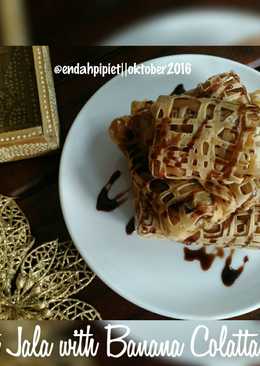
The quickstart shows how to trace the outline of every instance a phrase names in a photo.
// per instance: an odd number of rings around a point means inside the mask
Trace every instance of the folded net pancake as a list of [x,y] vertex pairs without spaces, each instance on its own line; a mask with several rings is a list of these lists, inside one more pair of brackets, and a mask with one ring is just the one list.
[[206,98],[198,98],[182,95],[184,96],[160,96],[153,106],[153,111],[155,118],[155,128],[153,144],[150,150],[150,167],[152,175],[159,178],[175,179],[194,178],[199,180],[203,183],[208,180],[217,181],[227,184],[236,183],[241,184],[246,176],[259,176],[260,172],[256,169],[255,136],[256,127],[259,122],[260,116],[259,108],[254,105],[244,105]]
[[[171,180],[148,178],[141,187],[138,174],[133,173],[132,177],[134,190],[137,222],[137,230],[140,235],[147,235],[154,234],[179,241],[184,241],[199,230],[201,231],[209,229],[216,224],[221,224],[234,213],[239,204],[236,200],[234,202],[224,201],[218,196],[207,191],[195,180],[183,180],[175,181]],[[254,206],[257,201],[255,196],[241,202],[241,210],[245,211]]]
[[[167,180],[155,179],[151,174],[149,170],[148,159],[148,146],[152,136],[151,132],[153,119],[148,107],[135,110],[136,114],[132,116],[127,116],[120,118],[114,120],[110,127],[110,134],[116,143],[124,153],[128,159],[131,173],[136,215],[136,228],[139,235],[146,236],[153,235],[183,241],[203,227],[209,227],[214,223],[223,221],[230,212],[231,205],[227,196],[224,201],[220,195],[213,195],[210,191],[206,191],[198,181],[194,180]],[[236,206],[232,210],[236,210]]]
[[183,241],[205,226],[211,226],[213,222],[219,222],[222,217],[221,207],[218,203],[216,198],[205,191],[201,185],[196,181],[167,181],[152,178],[146,181],[143,187],[139,186],[140,179],[136,179],[136,175],[134,172],[133,177],[133,184],[135,196],[137,227],[138,234],[144,236],[155,235],[179,241]]
[[[154,117],[158,111],[158,104],[151,101],[132,102],[131,115],[122,117],[113,121],[110,128],[111,137],[127,157],[130,166],[134,196],[136,229],[140,236],[155,236],[185,242],[198,242],[204,245],[214,244],[220,246],[258,246],[259,240],[259,230],[256,225],[251,235],[248,228],[252,228],[252,216],[256,224],[259,220],[259,207],[255,204],[259,203],[259,181],[252,175],[244,175],[245,167],[242,170],[241,175],[237,174],[239,165],[234,169],[225,183],[213,175],[210,180],[201,181],[199,174],[191,177],[173,177],[169,179],[164,176],[154,177],[149,166],[149,154],[157,132],[154,122]],[[242,141],[246,147],[250,145],[248,161],[243,155],[238,158],[238,163],[243,162],[247,169],[251,165],[256,167],[257,161],[255,154],[257,147],[257,133],[250,135],[256,138],[248,138],[258,122],[259,115],[257,109],[252,106],[240,106],[247,101],[248,95],[241,85],[239,79],[229,73],[229,80],[226,74],[216,76],[214,80],[210,80],[210,88],[204,83],[189,93],[194,95],[180,97],[197,100],[203,96],[213,98],[210,102],[209,111],[205,111],[207,118],[215,113],[217,104],[237,106],[233,109],[217,112],[226,118],[224,130],[232,118],[227,118],[237,112],[239,116],[234,124],[240,123],[240,117],[248,126],[248,137]],[[196,108],[185,105],[178,108],[176,117],[173,112],[171,117],[184,118],[185,124],[196,115]],[[230,133],[224,131],[222,135],[223,140],[228,139],[223,145],[227,150],[230,134],[235,132],[231,129]],[[230,100],[234,103],[223,104],[220,99]],[[257,101],[258,95],[251,95],[251,99]]]
[[233,102],[237,102],[247,104],[251,102],[250,97],[245,86],[241,84],[240,77],[236,73],[231,71],[231,72],[224,73],[212,76],[208,80],[203,83],[199,84],[196,88],[192,90],[187,92],[188,95],[194,96],[200,98],[204,97],[209,98],[217,98],[226,101]]
[[258,90],[257,90],[250,94],[251,102],[253,104],[258,105],[256,106],[260,107],[260,89]]
[[[149,147],[152,143],[154,134],[153,121],[153,116],[151,110],[152,102],[148,101],[140,101],[142,102],[134,101],[131,106],[131,115],[124,116],[113,120],[110,126],[109,131],[110,136],[114,142],[118,145],[131,164],[129,165],[133,165],[131,162],[134,154],[136,159],[139,157],[137,155],[141,153],[142,156],[148,157]],[[148,170],[148,160],[146,159],[145,165],[147,165],[144,170]],[[137,164],[137,160],[134,160],[134,164],[135,168]],[[139,163],[140,166],[140,160]]]
[[260,248],[260,206],[259,204],[252,207],[248,210],[239,210],[235,213],[230,216],[226,221],[221,224],[213,225],[210,229],[206,230],[200,230],[193,236],[187,239],[185,243],[193,243],[195,242],[204,245],[214,245],[223,247],[228,246],[241,247]]
[[135,210],[135,225],[138,233],[146,235],[151,234],[161,236],[159,217],[157,213],[153,211],[151,204],[150,197],[143,191],[143,187],[145,187],[153,177],[151,175],[149,170],[148,157],[149,150],[148,147],[151,144],[147,144],[153,130],[152,125],[153,117],[150,111],[150,106],[145,104],[147,102],[133,102],[131,110],[135,114],[128,116],[124,116],[113,120],[110,126],[109,131],[112,140],[116,143],[127,158],[129,165],[131,176]]

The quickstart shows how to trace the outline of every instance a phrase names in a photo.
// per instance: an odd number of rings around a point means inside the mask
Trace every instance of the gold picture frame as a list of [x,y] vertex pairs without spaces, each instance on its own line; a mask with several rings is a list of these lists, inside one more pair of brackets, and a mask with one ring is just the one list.
[[5,162],[34,157],[54,150],[59,147],[59,122],[56,99],[50,55],[48,46],[16,47],[10,47],[0,47],[0,162]]

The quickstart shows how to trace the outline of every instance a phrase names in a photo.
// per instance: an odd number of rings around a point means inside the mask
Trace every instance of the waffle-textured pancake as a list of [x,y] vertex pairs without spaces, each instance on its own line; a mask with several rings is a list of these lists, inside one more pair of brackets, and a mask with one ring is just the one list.
[[[141,109],[137,114],[116,119],[112,123],[110,127],[110,134],[126,156],[128,158],[132,181],[136,214],[136,227],[139,234],[143,236],[152,235],[167,237],[182,241],[199,230],[204,225],[221,221],[223,217],[222,205],[218,204],[219,198],[210,194],[202,187],[200,183],[194,180],[185,180],[179,181],[154,179],[149,170],[147,141],[149,141],[150,136],[150,128],[152,121],[152,115],[145,109]],[[140,136],[140,128],[143,132]],[[204,221],[200,220],[204,217]]]
[[195,233],[200,229],[207,228],[216,223],[220,223],[223,221],[240,206],[251,199],[252,203],[256,196],[251,193],[256,191],[256,186],[253,182],[249,181],[241,187],[237,186],[231,192],[230,187],[225,189],[221,185],[217,186],[208,185],[206,190],[197,180],[176,180],[156,179],[150,174],[148,163],[148,147],[151,142],[152,137],[151,133],[153,120],[148,106],[134,111],[137,113],[133,116],[127,116],[116,119],[112,122],[110,129],[110,133],[114,141],[116,142],[128,159],[131,173],[136,215],[136,225],[137,231],[140,235],[145,236],[153,235],[183,241]]
[[247,91],[245,86],[241,83],[239,75],[232,71],[212,76],[206,82],[199,84],[196,88],[192,90],[187,92],[187,94],[200,98],[206,97],[207,98],[215,98],[226,101],[233,102],[237,102],[247,104],[251,102],[250,96]]
[[235,213],[230,216],[226,221],[221,224],[215,224],[210,228],[205,230],[200,230],[195,234],[191,237],[186,240],[186,243],[192,243],[196,242],[203,245],[215,245],[221,247],[241,247],[260,248],[260,206],[259,204],[252,207],[248,210],[239,210]]
[[202,184],[208,180],[217,181],[227,184],[236,183],[241,184],[246,176],[260,176],[260,171],[256,164],[255,130],[260,118],[260,109],[254,105],[244,105],[206,98],[198,98],[182,95],[184,96],[160,96],[153,106],[155,125],[154,139],[150,151],[150,167],[153,177],[172,179],[187,179],[194,178],[200,180]]
[[260,106],[260,89],[258,90],[257,90],[250,94],[251,103],[257,105],[259,108]]
[[260,246],[260,212],[260,189],[258,151],[260,144],[258,128],[260,114],[256,101],[259,94],[252,93],[250,97],[235,73],[226,73],[211,78],[192,91],[180,96],[162,96],[155,102],[151,101],[133,102],[131,108],[131,115],[115,119],[112,123],[109,130],[111,137],[127,158],[131,174],[135,208],[135,223],[138,234],[142,236],[155,236],[188,243],[197,242],[204,245],[231,246]]

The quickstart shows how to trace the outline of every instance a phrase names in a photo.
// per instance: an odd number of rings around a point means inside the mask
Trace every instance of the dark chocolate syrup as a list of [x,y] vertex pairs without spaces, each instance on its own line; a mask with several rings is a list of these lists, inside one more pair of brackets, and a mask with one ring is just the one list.
[[169,185],[163,180],[159,179],[155,179],[150,182],[150,186],[149,186],[151,191],[157,193],[161,193],[169,189]]
[[173,95],[180,95],[186,92],[185,88],[184,88],[183,84],[178,84],[180,85],[177,85],[170,95],[172,96]]
[[97,199],[96,209],[99,211],[103,211],[108,212],[112,211],[124,203],[127,199],[127,194],[129,190],[127,190],[118,194],[113,198],[109,198],[108,195],[111,189],[113,184],[119,179],[121,175],[121,171],[116,171],[111,177],[107,183],[102,189]]
[[135,219],[136,218],[132,217],[126,226],[126,232],[129,236],[130,235],[135,231]]
[[216,257],[220,257],[221,259],[224,255],[224,252],[222,248],[217,248],[216,252],[212,253],[207,253],[205,247],[196,250],[192,250],[186,247],[184,249],[184,257],[186,261],[190,261],[198,260],[200,263],[201,268],[205,271],[209,270]]
[[230,254],[226,259],[224,269],[223,267],[222,276],[221,274],[223,284],[228,287],[232,286],[239,276],[240,276],[244,269],[245,265],[249,260],[250,259],[246,256],[244,257],[243,264],[239,267],[237,269],[233,269],[231,266],[234,250],[232,250]]

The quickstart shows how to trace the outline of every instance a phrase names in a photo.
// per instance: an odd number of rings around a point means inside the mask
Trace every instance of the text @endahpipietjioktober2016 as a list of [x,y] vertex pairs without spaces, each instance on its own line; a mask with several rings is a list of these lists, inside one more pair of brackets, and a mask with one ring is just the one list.
[[192,71],[192,64],[187,62],[170,62],[167,64],[148,63],[150,64],[140,63],[141,64],[136,63],[129,65],[128,63],[124,62],[114,65],[110,63],[106,64],[100,63],[94,66],[89,62],[83,65],[79,63],[72,65],[56,65],[53,70],[55,74],[74,75],[86,75],[95,77],[99,76],[104,77],[108,75],[114,76],[116,75],[120,75],[123,77],[134,75],[165,75],[169,76],[180,75],[190,75]]
[[[152,340],[135,341],[131,339],[131,330],[129,326],[117,324],[108,324],[104,326],[106,337],[105,341],[107,357],[112,358],[119,358],[124,356],[130,358],[146,356],[152,358],[160,357],[181,358],[184,354],[190,353],[194,358],[213,357],[220,357],[224,358],[241,357],[255,358],[260,356],[260,335],[257,333],[251,333],[246,329],[239,329],[235,332],[230,332],[227,325],[221,326],[217,335],[215,331],[213,337],[209,328],[204,325],[198,325],[192,329],[185,342],[175,337],[162,341],[156,340],[156,334]],[[1,354],[5,353],[11,357],[20,358],[47,358],[52,356],[54,352],[58,352],[59,357],[94,357],[98,355],[100,347],[100,343],[96,341],[94,331],[89,324],[85,329],[74,330],[72,335],[66,339],[58,340],[52,342],[43,337],[42,330],[40,325],[36,325],[28,339],[26,337],[22,326],[17,327],[17,341],[15,346],[9,347],[7,345],[3,346],[4,342],[4,335],[1,333]],[[114,345],[118,345],[116,352]]]

